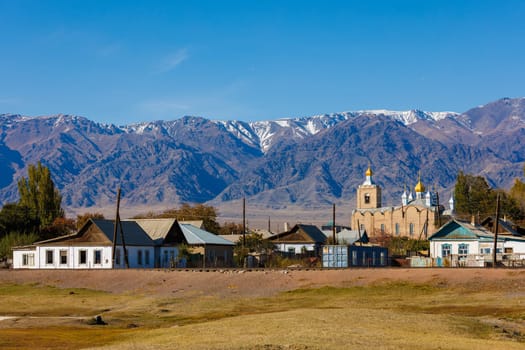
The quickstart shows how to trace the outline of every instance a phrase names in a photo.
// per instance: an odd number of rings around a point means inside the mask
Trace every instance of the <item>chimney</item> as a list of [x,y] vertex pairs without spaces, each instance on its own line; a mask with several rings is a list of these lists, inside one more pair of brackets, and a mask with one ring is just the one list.
[[476,220],[475,215],[472,215],[471,218],[471,225],[476,226]]

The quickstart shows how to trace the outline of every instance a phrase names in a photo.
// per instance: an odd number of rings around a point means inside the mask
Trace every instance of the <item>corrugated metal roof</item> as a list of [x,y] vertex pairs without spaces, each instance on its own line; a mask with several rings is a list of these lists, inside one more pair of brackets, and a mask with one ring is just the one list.
[[172,218],[165,218],[163,219],[140,219],[128,220],[131,221],[135,221],[149,236],[153,240],[157,243],[162,244],[164,240],[170,231],[173,226],[176,222],[176,219]]
[[[339,242],[346,242],[346,244],[354,244],[354,243],[359,241],[359,237],[361,236],[361,239],[363,243],[367,243],[368,241],[368,237],[366,233],[366,232],[360,234],[362,235],[360,235],[358,230],[352,230],[344,229],[337,233],[336,232],[336,237]],[[323,234],[328,238],[328,237],[332,237],[334,231],[330,230],[322,230]]]
[[323,243],[326,241],[326,237],[320,229],[316,226],[315,225],[297,224],[298,227],[304,231],[307,235],[311,237],[313,241],[319,243]]
[[[475,240],[494,241],[494,234],[482,226],[475,226],[470,223],[453,220],[444,225],[435,233],[428,240],[452,239],[469,240]],[[515,241],[525,241],[525,238],[498,234],[498,241],[506,241],[510,240]]]
[[194,226],[198,228],[204,229],[204,221],[202,220],[193,220],[189,221],[187,220],[183,220],[181,221],[177,221],[181,224],[189,224]]
[[[124,234],[125,245],[146,246],[153,246],[154,242],[142,228],[134,221],[121,221],[122,226],[122,230]],[[114,228],[114,220],[92,219],[93,223],[102,231],[111,242],[113,242]],[[122,244],[120,229],[117,232],[117,244],[120,245]]]
[[227,240],[219,236],[206,231],[189,224],[179,224],[185,238],[189,245],[225,245],[232,246],[236,244]]

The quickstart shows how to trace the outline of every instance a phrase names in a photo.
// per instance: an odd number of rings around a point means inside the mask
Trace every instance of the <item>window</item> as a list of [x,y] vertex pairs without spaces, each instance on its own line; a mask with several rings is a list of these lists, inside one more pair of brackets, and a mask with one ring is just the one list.
[[381,266],[385,266],[386,264],[385,254],[386,253],[382,252],[380,254],[380,264]]
[[451,245],[449,244],[443,244],[442,247],[442,256],[443,258],[448,257],[451,253]]
[[458,251],[458,255],[468,255],[468,244],[461,243],[463,244],[459,244]]
[[295,254],[295,248],[291,247],[288,248],[288,253],[293,254]]
[[369,204],[370,202],[370,194],[366,193],[365,192],[364,199],[365,204]]
[[357,261],[357,251],[353,250],[352,253],[352,265],[356,266],[358,264]]
[[60,264],[63,265],[67,265],[68,255],[68,254],[67,250],[60,250]]
[[84,265],[87,264],[87,251],[85,250],[80,250],[79,253],[79,263],[80,265]]
[[46,264],[53,264],[53,250],[46,250]]
[[366,259],[366,252],[363,251],[362,254],[362,266],[367,266]]
[[504,250],[505,254],[512,254],[513,252],[513,247],[508,247],[504,248]]
[[34,266],[34,254],[32,253],[28,253],[30,254],[23,254],[22,257],[22,266]]
[[365,225],[364,224],[360,224],[360,229],[363,233],[365,230]]
[[380,227],[381,233],[384,234],[385,232],[385,224],[381,224]]
[[411,223],[409,225],[409,232],[410,236],[413,236],[414,234],[414,225],[415,224]]
[[374,250],[372,253],[372,266],[375,266],[376,264],[376,253]]
[[480,251],[481,254],[487,255],[491,253],[491,248],[481,248]]
[[142,254],[142,250],[138,250],[137,255],[137,261],[138,265],[142,265],[143,263]]
[[399,223],[395,223],[395,233],[397,237],[400,233],[400,230]]
[[100,250],[94,250],[94,264],[99,265],[101,264],[102,258],[102,251]]

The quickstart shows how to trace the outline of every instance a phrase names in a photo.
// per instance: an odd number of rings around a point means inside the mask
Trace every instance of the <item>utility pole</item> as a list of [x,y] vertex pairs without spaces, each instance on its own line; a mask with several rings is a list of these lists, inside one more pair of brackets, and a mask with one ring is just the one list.
[[125,243],[125,239],[119,212],[121,192],[120,186],[117,191],[117,203],[115,219],[114,227],[113,242],[112,257],[113,269],[115,266],[116,249],[117,243],[117,237],[118,229],[120,228],[121,241],[123,249],[124,257],[124,261],[127,268],[129,268],[129,262]]
[[494,227],[494,237],[493,258],[493,268],[496,268],[497,258],[497,242],[499,227],[500,204],[500,195],[498,192],[497,196],[496,213],[496,221]]
[[115,259],[116,255],[117,237],[118,228],[119,216],[119,208],[120,202],[121,188],[119,187],[117,191],[117,201],[115,218],[114,227],[113,241],[112,254],[112,267],[115,268]]
[[336,245],[337,245],[336,234],[335,218],[336,216],[336,207],[334,202],[333,207],[333,215],[332,226],[333,244]]
[[246,244],[246,210],[245,201],[245,197],[243,197],[243,248]]

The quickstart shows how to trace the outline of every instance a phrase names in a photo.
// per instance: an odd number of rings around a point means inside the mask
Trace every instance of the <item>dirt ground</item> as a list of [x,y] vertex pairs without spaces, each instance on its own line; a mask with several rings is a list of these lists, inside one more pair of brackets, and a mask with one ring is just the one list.
[[280,292],[302,288],[312,288],[326,286],[343,287],[360,286],[381,283],[397,282],[428,283],[444,287],[468,288],[469,290],[486,289],[508,290],[514,292],[525,292],[525,269],[455,269],[449,268],[421,269],[384,268],[380,269],[305,270],[133,270],[0,270],[0,283],[12,283],[19,284],[34,283],[62,288],[84,288],[105,291],[113,293],[136,293],[144,295],[188,297],[194,296],[211,295],[221,297],[268,297]]

